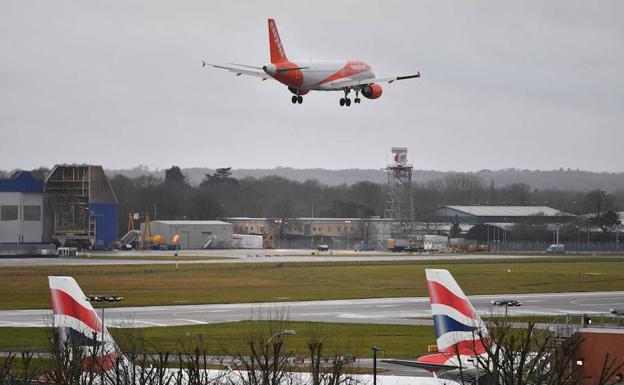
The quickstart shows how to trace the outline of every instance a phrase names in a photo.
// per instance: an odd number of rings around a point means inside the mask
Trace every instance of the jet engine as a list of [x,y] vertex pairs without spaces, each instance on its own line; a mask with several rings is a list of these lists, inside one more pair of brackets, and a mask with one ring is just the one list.
[[369,99],[375,99],[379,98],[382,94],[382,88],[379,84],[373,83],[362,88],[361,92],[363,96]]
[[292,93],[296,95],[306,95],[311,90],[307,89],[299,89],[292,87],[288,87],[288,90]]

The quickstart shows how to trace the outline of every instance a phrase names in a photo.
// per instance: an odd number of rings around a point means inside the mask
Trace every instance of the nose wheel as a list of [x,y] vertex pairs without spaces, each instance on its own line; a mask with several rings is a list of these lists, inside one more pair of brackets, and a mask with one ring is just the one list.
[[295,104],[302,104],[303,100],[303,97],[300,95],[293,95],[291,99],[292,103]]

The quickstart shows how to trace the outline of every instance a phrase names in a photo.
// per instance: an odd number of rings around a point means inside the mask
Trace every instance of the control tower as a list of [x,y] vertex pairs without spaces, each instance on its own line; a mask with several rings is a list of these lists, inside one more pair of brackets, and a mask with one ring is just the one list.
[[412,196],[412,178],[413,166],[409,164],[407,159],[408,149],[405,147],[392,147],[391,151],[393,158],[393,162],[386,167],[388,190],[384,213],[384,217],[391,220],[391,225],[390,234],[392,238],[397,239],[411,240],[415,232],[415,214]]

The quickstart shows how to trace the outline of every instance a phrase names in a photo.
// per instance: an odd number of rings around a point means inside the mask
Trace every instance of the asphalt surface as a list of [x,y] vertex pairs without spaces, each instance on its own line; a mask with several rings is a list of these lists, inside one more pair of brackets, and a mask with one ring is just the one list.
[[[488,259],[496,260],[537,259],[545,258],[544,254],[527,255],[465,254],[412,254],[369,252],[356,252],[348,250],[341,250],[312,255],[313,250],[303,250],[281,249],[273,250],[261,249],[257,250],[235,249],[227,250],[180,250],[179,256],[199,258],[195,260],[183,259],[176,260],[181,264],[205,263],[203,264],[236,263],[305,262],[369,261],[434,261]],[[41,258],[18,258],[4,257],[0,258],[0,267],[58,266],[115,265],[166,264],[176,264],[175,251],[115,251],[111,252],[103,252],[81,253],[78,257],[64,258],[53,257]],[[220,257],[217,259],[201,259],[201,258]],[[154,259],[165,257],[169,259]]]
[[[422,325],[431,325],[431,316],[428,296],[400,298],[367,299],[258,303],[129,307],[112,308],[104,310],[107,325],[141,327],[204,324],[256,319],[261,309],[277,309],[285,311],[289,320],[296,321]],[[471,296],[470,300],[481,315],[503,314],[505,309],[491,306],[491,301],[498,299],[515,299],[521,302],[523,306],[507,308],[510,316],[534,315],[597,314],[608,313],[610,308],[624,308],[624,292],[610,292],[558,293],[530,294],[490,295]],[[0,310],[0,326],[45,326],[50,324],[51,309],[41,310]]]

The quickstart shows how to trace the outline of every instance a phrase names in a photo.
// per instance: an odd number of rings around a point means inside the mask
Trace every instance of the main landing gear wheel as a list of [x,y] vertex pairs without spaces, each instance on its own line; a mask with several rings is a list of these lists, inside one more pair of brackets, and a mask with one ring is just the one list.
[[361,99],[359,98],[355,98],[354,101],[354,103],[358,104],[361,103]]
[[350,106],[351,104],[351,100],[348,98],[341,98],[340,101],[340,106]]
[[299,104],[302,104],[303,100],[303,98],[300,94],[297,99]]
[[295,104],[298,102],[298,97],[295,95],[293,95],[291,99],[292,103]]

